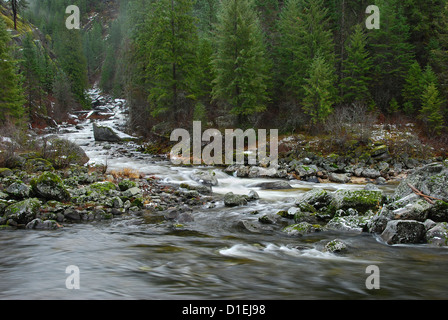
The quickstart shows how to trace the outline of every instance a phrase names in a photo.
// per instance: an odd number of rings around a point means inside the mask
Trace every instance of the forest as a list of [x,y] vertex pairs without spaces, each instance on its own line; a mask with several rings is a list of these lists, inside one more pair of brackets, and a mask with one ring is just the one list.
[[[94,0],[1,0],[0,59],[2,85],[0,89],[0,121],[18,124],[31,121],[37,115],[49,116],[58,121],[63,121],[69,111],[92,107],[85,91],[96,85],[106,94],[127,100],[129,107],[129,127],[143,136],[153,133],[165,135],[177,127],[190,128],[193,120],[201,121],[205,127],[277,128],[283,133],[304,131],[310,134],[334,133],[338,123],[345,127],[361,119],[384,122],[415,122],[426,137],[443,141],[447,134],[448,64],[448,1],[444,0],[205,0]],[[79,6],[81,14],[81,29],[68,30],[65,26],[68,5]],[[370,15],[365,9],[376,4],[380,13],[379,29],[368,29],[365,24]]]

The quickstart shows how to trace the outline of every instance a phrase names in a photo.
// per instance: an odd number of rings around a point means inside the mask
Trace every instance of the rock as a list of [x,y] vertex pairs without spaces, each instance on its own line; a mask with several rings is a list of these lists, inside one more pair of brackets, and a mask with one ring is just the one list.
[[388,245],[399,244],[411,244],[422,243],[424,240],[426,232],[425,226],[423,223],[413,220],[393,220],[388,222],[386,227],[382,234],[381,233],[381,237]]
[[347,251],[347,245],[342,241],[338,239],[333,239],[335,240],[330,241],[325,245],[324,250],[324,251],[332,253],[343,253]]
[[189,190],[193,190],[205,195],[211,195],[213,191],[212,190],[212,186],[200,185],[190,185],[185,183],[181,183],[180,186],[182,188]]
[[330,181],[337,183],[347,183],[351,181],[351,178],[349,174],[340,174],[332,172],[328,175]]
[[65,187],[60,177],[55,174],[51,172],[45,172],[37,178],[31,180],[31,186],[34,193],[39,197],[41,197],[47,200],[54,200],[58,201],[63,202],[69,201],[71,197],[69,193]]
[[34,158],[36,159],[28,159],[25,164],[24,167],[27,171],[32,172],[37,172],[54,171],[54,168],[52,164],[47,160],[39,158]]
[[361,175],[364,177],[368,178],[375,179],[381,176],[381,175],[380,171],[377,170],[372,168],[368,168],[363,170]]
[[34,219],[26,225],[26,229],[43,230],[55,230],[60,228],[60,226],[56,221],[52,220],[47,220],[43,221],[40,219]]
[[8,177],[13,175],[13,171],[11,169],[7,168],[0,168],[0,178]]
[[282,230],[285,233],[290,236],[303,236],[303,235],[312,233],[317,232],[322,230],[322,227],[319,225],[313,225],[307,222],[301,222],[301,223],[289,225]]
[[366,191],[380,191],[380,190],[375,184],[369,183],[364,187],[365,192]]
[[248,201],[252,201],[259,200],[260,198],[257,192],[253,190],[251,190],[248,195],[247,199]]
[[438,223],[436,224],[427,231],[425,235],[425,238],[428,243],[429,244],[437,246],[448,246],[448,223],[446,222],[441,222],[443,223]]
[[258,188],[259,188],[262,190],[277,190],[288,189],[292,189],[292,187],[288,182],[284,181],[269,181],[267,182],[262,182],[250,185],[249,187]]
[[125,191],[129,189],[137,186],[136,182],[132,181],[128,179],[124,179],[118,183],[118,188],[119,186],[120,191]]
[[236,227],[253,233],[264,233],[273,231],[273,226],[271,225],[259,223],[258,221],[248,220],[241,220],[236,223]]
[[331,219],[326,226],[329,229],[341,231],[345,231],[352,232],[362,233],[367,226],[368,218],[363,216],[338,216]]
[[91,184],[88,188],[91,192],[95,192],[100,195],[106,196],[108,195],[112,195],[114,191],[117,191],[117,187],[114,183],[107,181],[101,181],[103,182],[98,182]]
[[8,206],[5,210],[4,217],[5,219],[14,221],[16,224],[25,225],[37,217],[35,216],[40,212],[41,203],[38,199],[30,198],[16,203]]
[[110,204],[111,208],[118,209],[123,208],[123,202],[121,198],[117,196],[115,197],[114,197],[110,200]]
[[132,198],[142,194],[142,190],[141,189],[137,187],[133,187],[125,191],[122,195],[127,198]]
[[73,221],[81,221],[82,217],[79,211],[78,211],[73,208],[67,208],[64,212],[63,214],[65,219]]
[[14,182],[5,189],[6,193],[12,197],[17,199],[21,199],[28,198],[30,195],[30,187],[22,182]]
[[224,197],[224,202],[225,206],[229,207],[233,207],[247,204],[247,200],[246,196],[242,195],[236,195],[232,192],[228,192]]
[[115,142],[120,142],[122,139],[120,137],[112,128],[104,126],[98,126],[95,122],[93,125],[94,138],[96,141]]
[[266,214],[258,218],[258,220],[260,223],[267,224],[277,224],[281,222],[282,220],[280,215],[274,214]]
[[393,220],[414,220],[418,221],[423,222],[427,219],[429,210],[433,206],[424,200],[418,200],[414,202],[407,204],[405,207],[393,210]]
[[388,153],[388,147],[385,145],[380,145],[376,147],[370,152],[371,156],[376,158]]
[[317,166],[313,165],[296,165],[295,170],[296,172],[299,176],[302,179],[307,178],[305,177],[315,176],[319,170],[318,170]]
[[407,185],[409,184],[421,191],[422,193],[439,199],[448,202],[448,188],[445,187],[448,185],[448,166],[443,163],[431,163],[433,164],[426,165],[421,168],[416,170],[407,176],[399,185],[395,191],[394,195],[394,199],[398,200],[413,193],[412,189]]
[[368,210],[372,210],[375,212],[381,207],[382,201],[383,196],[381,191],[350,190],[339,190],[334,193],[334,197],[331,204],[334,208],[336,210],[340,209],[345,210],[351,208],[357,210],[361,214],[365,214]]
[[215,172],[211,171],[195,171],[191,176],[191,178],[195,181],[199,182],[202,184],[209,186],[214,186],[218,185],[218,180],[216,177]]
[[333,195],[329,192],[324,189],[319,188],[315,188],[299,196],[295,201],[295,205],[301,209],[301,210],[306,212],[308,208],[307,207],[309,204],[313,207],[310,212],[314,211],[327,206],[333,201]]

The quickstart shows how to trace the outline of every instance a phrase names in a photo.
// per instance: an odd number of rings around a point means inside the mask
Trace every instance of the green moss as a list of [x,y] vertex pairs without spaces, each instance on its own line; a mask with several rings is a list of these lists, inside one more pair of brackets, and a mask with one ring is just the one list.
[[103,182],[98,182],[93,184],[89,187],[91,191],[95,191],[99,193],[104,195],[109,193],[112,190],[117,190],[117,188],[115,184],[111,182],[107,181]]
[[118,188],[119,186],[120,191],[125,191],[131,188],[136,187],[137,187],[137,183],[133,181],[126,179],[124,180],[123,180],[118,183]]
[[381,191],[351,190],[340,190],[336,192],[334,202],[333,200],[333,205],[336,209],[340,209],[345,210],[351,208],[355,209],[361,214],[363,214],[369,210],[373,210],[374,211],[379,209],[382,203],[383,197]]

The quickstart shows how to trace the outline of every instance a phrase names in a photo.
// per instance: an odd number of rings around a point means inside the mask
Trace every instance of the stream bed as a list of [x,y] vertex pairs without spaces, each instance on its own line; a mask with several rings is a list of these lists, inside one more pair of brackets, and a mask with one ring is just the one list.
[[[185,223],[181,229],[136,217],[122,217],[111,220],[67,225],[56,231],[3,230],[0,234],[1,251],[0,258],[0,299],[245,299],[293,300],[301,299],[448,299],[448,251],[444,248],[431,247],[426,245],[387,245],[373,234],[328,231],[315,233],[302,237],[292,237],[277,231],[251,232],[237,224],[242,219],[259,219],[250,212],[273,213],[290,208],[299,194],[316,187],[332,190],[364,187],[356,184],[319,184],[290,180],[293,189],[272,191],[256,189],[261,199],[246,206],[228,208],[219,199],[213,207],[199,207],[192,212],[195,221]],[[190,176],[194,168],[173,166],[169,161],[139,153],[132,142],[121,144],[95,142],[91,123],[87,120],[80,128],[69,127],[61,136],[77,143],[85,150],[92,163],[107,164],[109,170],[129,168],[147,175],[157,176],[166,184],[192,183]],[[233,177],[216,168],[200,168],[215,171],[220,185],[213,187],[214,196],[218,197],[231,191],[237,194],[248,194],[254,182],[269,180]],[[70,290],[66,288],[67,266],[78,266],[80,273],[79,290]],[[324,244],[334,239],[341,239],[348,245],[348,251],[342,255],[323,251]],[[367,289],[366,282],[370,274],[365,271],[370,266],[377,266],[379,271],[379,289]],[[111,126],[119,126],[126,116],[117,110],[115,116],[102,123]],[[393,186],[383,186],[384,192],[393,192]]]

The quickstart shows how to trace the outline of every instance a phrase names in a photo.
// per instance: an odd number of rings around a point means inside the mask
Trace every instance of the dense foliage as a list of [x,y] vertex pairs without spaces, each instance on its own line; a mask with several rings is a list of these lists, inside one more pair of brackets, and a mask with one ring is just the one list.
[[[38,111],[50,94],[63,114],[75,100],[81,106],[88,106],[85,90],[96,82],[105,93],[129,99],[131,127],[143,133],[154,131],[166,132],[181,125],[185,126],[198,119],[211,126],[273,126],[285,131],[302,128],[325,129],[332,113],[343,108],[363,110],[387,117],[401,115],[419,121],[429,135],[440,135],[446,131],[448,87],[448,0],[374,0],[370,1],[340,0],[138,0],[127,1],[111,0],[29,0],[28,8],[24,17],[37,26],[44,37],[40,42],[32,41],[35,34],[24,37],[19,61],[20,76],[13,80],[17,64],[11,60],[7,68],[9,83],[22,82],[26,110],[31,114]],[[82,30],[66,30],[65,25],[65,8],[71,4],[79,5],[82,16]],[[365,11],[369,5],[376,5],[380,12],[380,29],[368,29],[365,23],[370,14]],[[20,93],[13,90],[8,93],[11,102],[3,106],[13,116]],[[8,41],[2,40],[0,52],[7,54]],[[1,23],[2,33],[6,27]]]

